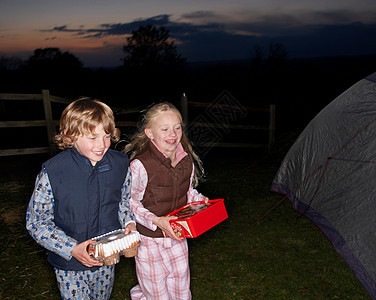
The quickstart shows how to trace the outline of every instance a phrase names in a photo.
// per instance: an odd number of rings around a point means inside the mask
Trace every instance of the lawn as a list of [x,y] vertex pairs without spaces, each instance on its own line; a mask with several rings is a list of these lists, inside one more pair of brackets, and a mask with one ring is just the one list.
[[[212,155],[209,151],[208,157],[203,159],[207,175],[206,181],[199,186],[199,190],[212,199],[224,198],[229,218],[207,232],[194,239],[190,239],[191,290],[194,299],[371,299],[366,291],[343,260],[316,226],[293,210],[288,200],[277,194],[270,192],[269,187],[280,162],[281,154],[268,155],[262,153],[256,157],[245,155],[233,155],[229,158],[223,154]],[[39,162],[27,163],[27,172],[22,171],[22,162],[17,158],[7,158],[8,163],[13,160],[15,165],[14,172],[23,172],[20,176],[9,174],[0,178],[0,222],[1,264],[0,299],[60,299],[52,268],[47,264],[45,251],[33,241],[25,229],[25,211],[33,186]],[[129,290],[136,282],[134,260],[122,257],[116,269],[116,277],[112,299],[129,299]]]

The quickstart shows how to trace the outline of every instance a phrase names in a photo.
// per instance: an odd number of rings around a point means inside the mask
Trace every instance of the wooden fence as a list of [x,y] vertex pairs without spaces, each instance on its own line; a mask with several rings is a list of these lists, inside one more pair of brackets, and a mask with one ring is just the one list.
[[[187,126],[209,128],[223,128],[223,122],[216,122],[212,123],[208,122],[198,122],[194,120],[188,120],[188,115],[189,107],[193,107],[207,109],[214,109],[237,111],[257,111],[267,113],[269,120],[269,126],[234,125],[226,124],[226,128],[237,130],[264,130],[268,131],[268,143],[264,144],[226,143],[219,142],[203,143],[199,141],[195,143],[196,146],[207,147],[246,147],[250,148],[261,147],[268,149],[269,151],[274,142],[275,130],[275,106],[271,105],[268,107],[246,107],[238,105],[233,106],[233,103],[220,103],[221,99],[219,97],[219,103],[205,103],[188,101],[187,96],[182,96],[180,104],[183,118]],[[56,148],[52,138],[56,135],[56,130],[59,120],[53,120],[51,102],[67,105],[74,100],[51,95],[48,90],[42,90],[42,94],[12,94],[0,93],[0,100],[19,101],[27,101],[34,100],[43,101],[44,112],[45,120],[11,121],[0,121],[0,128],[42,127],[46,127],[47,131],[48,147],[36,147],[28,148],[6,149],[0,150],[0,156],[7,156],[32,154],[49,153],[52,157],[56,152]],[[112,107],[116,116],[132,113],[139,113],[142,108],[132,108],[128,109]],[[118,127],[132,127],[137,126],[137,121],[122,121],[117,118],[116,123]]]
[[41,94],[8,94],[0,93],[0,100],[21,101],[39,100],[44,102],[43,103],[45,120],[12,121],[0,121],[0,128],[30,127],[34,127],[47,126],[47,131],[48,147],[36,147],[30,148],[10,149],[0,150],[0,156],[21,155],[27,154],[50,153],[51,156],[55,154],[56,150],[55,146],[53,142],[53,138],[56,133],[56,126],[58,121],[53,120],[52,115],[51,102],[63,103],[64,104],[69,104],[72,100],[60,97],[50,95],[49,90],[43,90]]
[[[204,128],[220,129],[225,129],[224,131],[236,130],[251,131],[266,131],[268,134],[268,143],[236,143],[222,142],[219,136],[219,141],[215,139],[205,138],[201,142],[200,137],[195,141],[193,141],[195,146],[202,147],[219,147],[242,148],[263,148],[270,151],[275,141],[275,122],[276,108],[274,104],[267,106],[250,107],[241,105],[231,94],[224,90],[213,103],[208,103],[188,101],[185,95],[181,98],[181,109],[184,120],[188,127],[200,127]],[[238,119],[242,119],[242,114],[244,115],[251,112],[254,112],[266,114],[268,121],[268,126],[244,124],[231,124]],[[204,122],[192,120],[188,120],[188,115],[189,107],[194,107],[204,109],[204,115],[207,117],[201,118]],[[214,135],[219,132],[217,130],[212,130]],[[195,139],[194,137],[190,137],[191,141]],[[210,131],[205,135],[210,135]],[[201,110],[201,115],[203,114]]]

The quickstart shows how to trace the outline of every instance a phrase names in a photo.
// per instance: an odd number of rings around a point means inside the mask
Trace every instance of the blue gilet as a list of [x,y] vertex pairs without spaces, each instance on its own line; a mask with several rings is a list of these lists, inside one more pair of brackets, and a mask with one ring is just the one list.
[[[60,153],[46,162],[43,166],[47,171],[53,192],[54,202],[54,223],[60,228],[69,236],[75,239],[80,243],[98,235],[103,234],[121,227],[118,217],[119,204],[121,200],[121,190],[128,171],[128,160],[127,156],[117,151],[109,149],[101,160],[94,166],[90,163],[89,159],[82,155],[74,147]],[[59,269],[72,270],[86,270],[90,269],[79,262],[74,257],[69,261],[58,255],[48,250],[48,260],[51,265]]]

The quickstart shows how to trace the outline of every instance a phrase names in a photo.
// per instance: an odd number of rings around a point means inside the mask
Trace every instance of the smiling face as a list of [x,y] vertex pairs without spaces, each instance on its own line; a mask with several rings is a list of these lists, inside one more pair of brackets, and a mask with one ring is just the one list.
[[145,129],[145,134],[152,140],[153,140],[160,150],[173,160],[175,159],[176,149],[182,137],[182,122],[178,114],[171,110],[167,110],[158,115],[152,123],[150,127]]
[[74,146],[81,154],[88,158],[93,166],[102,159],[104,155],[109,148],[111,144],[111,135],[106,133],[103,128],[103,124],[99,124],[95,129],[95,133],[87,134],[79,136]]

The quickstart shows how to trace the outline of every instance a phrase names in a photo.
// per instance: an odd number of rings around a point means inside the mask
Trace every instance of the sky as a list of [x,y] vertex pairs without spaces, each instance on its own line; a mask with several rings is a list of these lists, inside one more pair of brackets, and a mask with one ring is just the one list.
[[114,67],[121,66],[122,48],[130,34],[141,26],[152,25],[165,27],[174,41],[179,54],[192,62],[228,60],[251,59],[256,48],[267,50],[269,43],[279,43],[283,45],[290,58],[328,56],[359,55],[376,54],[376,0],[208,0],[47,0],[0,0],[0,56],[28,59],[37,48],[55,47],[73,54],[87,67]]

